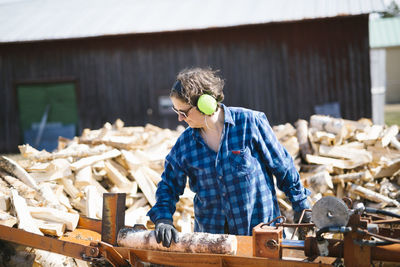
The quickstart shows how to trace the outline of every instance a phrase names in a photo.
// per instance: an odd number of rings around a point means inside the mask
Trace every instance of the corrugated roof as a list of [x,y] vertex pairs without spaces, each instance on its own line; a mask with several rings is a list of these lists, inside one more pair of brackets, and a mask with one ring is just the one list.
[[32,0],[22,1],[0,3],[0,42],[12,42],[63,39],[125,34],[188,30],[277,22],[294,21],[307,19],[364,14],[384,10],[383,0],[250,0],[117,0]]
[[370,36],[369,34],[370,42],[370,47],[373,48],[383,47],[400,46],[400,17],[393,17],[395,18],[390,18],[378,19],[370,20],[369,24],[369,28]]

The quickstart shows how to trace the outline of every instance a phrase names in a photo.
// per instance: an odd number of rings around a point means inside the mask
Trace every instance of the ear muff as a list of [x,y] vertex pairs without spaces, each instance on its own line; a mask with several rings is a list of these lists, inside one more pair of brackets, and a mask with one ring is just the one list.
[[216,111],[217,107],[217,103],[216,99],[212,96],[208,94],[204,94],[199,97],[197,104],[198,109],[203,113],[207,115],[211,115]]

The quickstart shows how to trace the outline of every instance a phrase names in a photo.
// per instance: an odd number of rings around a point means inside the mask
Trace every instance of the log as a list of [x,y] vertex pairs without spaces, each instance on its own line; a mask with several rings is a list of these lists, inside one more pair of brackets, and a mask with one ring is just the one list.
[[326,171],[321,171],[309,176],[305,179],[305,186],[312,189],[315,193],[320,193],[324,194],[327,190],[335,188],[333,186],[333,185],[331,177],[328,171],[324,170]]
[[130,172],[132,176],[135,179],[151,206],[154,206],[156,202],[155,196],[156,188],[155,184],[148,178],[141,168],[139,168],[139,169],[135,171],[131,170]]
[[61,177],[60,182],[64,187],[65,192],[73,199],[75,199],[84,195],[73,185],[72,177],[67,177],[69,178],[62,178]]
[[369,182],[373,180],[373,178],[369,170],[366,170],[366,171],[351,173],[342,174],[338,175],[332,177],[332,182],[335,184],[337,184],[345,182],[352,182],[352,183],[360,181],[365,182]]
[[384,130],[383,135],[378,141],[377,144],[377,146],[381,147],[385,147],[390,143],[392,138],[396,137],[399,131],[399,129],[397,125],[393,125],[388,128]]
[[90,166],[86,166],[76,171],[74,185],[77,187],[84,187],[90,185],[93,178],[92,171],[92,167]]
[[0,211],[4,211],[5,212],[9,210],[10,209],[11,201],[10,196],[5,194],[2,192],[0,192]]
[[20,180],[2,171],[0,171],[0,177],[1,177],[6,181],[14,188],[18,191],[21,196],[27,199],[30,198],[30,199],[34,198],[37,194],[37,191],[27,185]]
[[64,233],[66,228],[64,223],[47,222],[47,221],[36,219],[33,220],[33,221],[38,227],[42,233],[48,235],[57,237],[61,237]]
[[296,133],[296,129],[289,123],[285,123],[287,124],[276,125],[278,126],[273,126],[273,130],[278,140],[280,140],[286,137],[287,136],[294,136]]
[[384,208],[387,205],[393,205],[397,207],[400,207],[400,203],[394,199],[392,199],[388,197],[374,191],[355,184],[349,183],[348,186],[349,191],[350,191],[364,198],[377,203],[381,203]]
[[40,189],[41,196],[44,198],[46,205],[47,206],[65,211],[68,209],[60,203],[58,198],[54,192],[52,187],[54,186],[48,182],[43,182],[45,183],[41,183],[39,187]]
[[100,155],[97,155],[83,158],[71,164],[71,165],[72,170],[78,170],[84,167],[89,166],[95,163],[96,162],[112,158],[119,156],[122,153],[118,150],[116,149],[112,149],[114,150],[108,151]]
[[127,193],[131,192],[130,191],[132,186],[131,183],[124,174],[128,172],[124,171],[126,172],[121,171],[121,167],[116,163],[112,161],[108,160],[109,161],[105,161],[105,169],[107,173],[109,179],[119,188],[124,192]]
[[70,176],[72,173],[69,161],[65,159],[55,159],[49,164],[45,172],[34,172],[29,174],[34,178],[36,182],[42,182],[51,181]]
[[132,248],[175,252],[194,253],[226,254],[231,255],[235,255],[237,251],[237,238],[233,235],[204,233],[200,232],[192,233],[178,233],[179,240],[178,244],[173,242],[169,248],[164,247],[161,243],[157,244],[155,237],[155,232],[146,230],[144,231],[136,231],[131,228],[123,228],[119,231],[117,241],[119,246]]
[[362,161],[366,163],[368,163],[372,161],[373,157],[372,158],[372,153],[368,151],[365,149],[354,149],[344,146],[346,147],[338,146],[333,146],[320,145],[319,150],[319,155],[329,157],[340,158],[349,159],[353,161]]
[[70,157],[79,158],[91,156],[95,155],[99,155],[111,150],[111,148],[107,146],[103,145],[99,145],[94,147],[90,147],[84,144],[78,144],[72,145],[67,148],[63,150],[57,151],[59,152],[50,153],[46,151],[38,151],[27,144],[25,145],[18,146],[21,153],[24,157],[35,161],[44,162],[60,158],[66,158]]
[[72,213],[61,211],[57,209],[46,207],[29,207],[29,211],[32,217],[38,219],[40,219],[48,221],[61,223],[65,223],[67,230],[68,230],[72,231],[76,229],[79,219],[79,214],[75,213]]
[[13,189],[11,189],[12,201],[12,203],[16,212],[19,223],[18,224],[18,228],[33,233],[40,235],[44,235],[42,233],[37,226],[33,223],[33,219],[31,215],[25,199],[18,194],[17,190]]
[[295,123],[296,129],[296,134],[299,144],[301,156],[305,161],[305,158],[306,154],[312,154],[313,152],[309,142],[308,135],[308,123],[306,120],[302,120],[300,119]]
[[4,156],[0,156],[0,168],[9,173],[15,177],[19,179],[27,185],[36,190],[39,190],[38,186],[35,180],[18,164],[15,161]]
[[16,224],[17,224],[18,220],[17,218],[4,211],[0,210],[0,224],[5,226],[12,227]]
[[349,160],[333,159],[335,158],[316,156],[307,154],[306,157],[307,162],[310,163],[324,165],[329,165],[342,169],[353,169],[357,167],[361,166],[369,162],[364,160],[366,159]]
[[392,137],[392,139],[390,141],[390,145],[394,147],[395,149],[400,150],[400,143],[397,139],[396,137]]
[[102,217],[102,206],[103,200],[102,196],[98,193],[97,189],[94,185],[90,185],[90,186],[85,187],[86,197],[86,204],[85,213],[86,217],[96,219],[101,219]]

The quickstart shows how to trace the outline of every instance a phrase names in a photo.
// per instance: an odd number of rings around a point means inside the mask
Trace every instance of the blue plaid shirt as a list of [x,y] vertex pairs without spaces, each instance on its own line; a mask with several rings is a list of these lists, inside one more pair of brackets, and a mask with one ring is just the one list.
[[299,211],[309,207],[307,196],[311,193],[302,186],[299,176],[291,157],[275,136],[264,113],[241,108],[222,106],[225,116],[223,130],[219,149],[217,153],[210,149],[201,137],[199,129],[187,128],[178,139],[176,143],[166,158],[164,171],[156,192],[156,203],[148,213],[153,223],[160,219],[171,219],[176,209],[176,203],[183,192],[188,176],[190,189],[195,193],[194,202],[195,221],[194,232],[224,233],[225,220],[227,220],[230,234],[243,235],[251,235],[253,227],[262,222],[268,222],[280,215],[273,176],[273,174],[276,178],[277,187],[284,192],[291,202],[294,210]]

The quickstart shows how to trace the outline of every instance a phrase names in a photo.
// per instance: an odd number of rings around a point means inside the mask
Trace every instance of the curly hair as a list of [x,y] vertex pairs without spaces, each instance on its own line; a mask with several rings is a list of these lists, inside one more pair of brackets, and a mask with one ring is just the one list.
[[223,89],[225,81],[220,77],[218,75],[219,70],[213,70],[209,68],[194,68],[184,69],[178,73],[177,77],[177,81],[175,84],[180,81],[180,88],[173,87],[170,93],[170,97],[177,97],[183,100],[193,106],[196,106],[198,100],[200,96],[204,94],[208,94],[212,96],[216,99],[218,103],[223,101],[224,98]]

